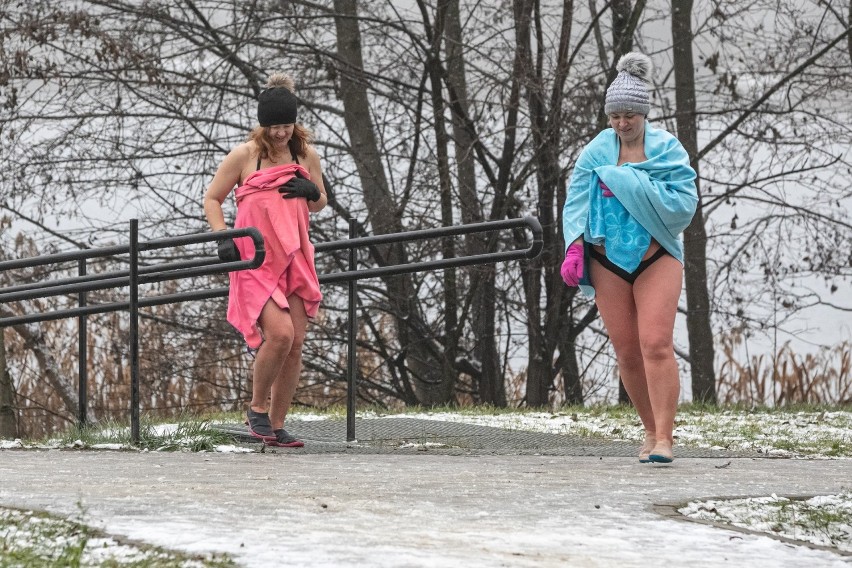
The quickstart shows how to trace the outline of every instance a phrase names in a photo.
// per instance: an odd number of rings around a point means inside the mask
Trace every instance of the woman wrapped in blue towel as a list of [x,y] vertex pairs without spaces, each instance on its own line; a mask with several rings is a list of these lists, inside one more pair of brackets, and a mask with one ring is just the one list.
[[672,435],[680,388],[678,368],[674,355],[673,332],[683,277],[683,248],[680,236],[693,217],[697,205],[696,172],[690,167],[688,154],[678,140],[667,131],[652,127],[646,120],[650,110],[649,81],[652,61],[643,54],[634,52],[622,56],[616,67],[619,73],[607,90],[604,109],[611,124],[586,146],[575,163],[563,212],[563,227],[567,253],[560,272],[567,286],[578,286],[585,295],[594,299],[613,346],[621,379],[645,429],[645,440],[639,452],[639,462],[672,462]]

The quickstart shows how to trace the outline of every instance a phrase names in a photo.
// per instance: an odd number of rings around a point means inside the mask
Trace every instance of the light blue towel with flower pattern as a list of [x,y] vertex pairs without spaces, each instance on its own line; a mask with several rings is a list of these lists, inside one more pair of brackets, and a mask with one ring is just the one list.
[[[695,212],[698,200],[695,182],[696,174],[689,164],[688,154],[678,140],[667,131],[654,128],[646,121],[644,138],[646,161],[638,163],[626,163],[618,167],[619,139],[613,128],[604,130],[589,143],[578,158],[573,171],[563,212],[563,230],[566,247],[582,234],[588,246],[595,244],[604,245],[608,259],[629,273],[636,270],[653,237],[673,257],[683,263],[683,248],[680,235],[689,224]],[[588,257],[579,286],[586,296],[593,297],[594,291],[588,272]],[[599,186],[602,180],[615,196],[605,198]]]
[[602,191],[590,191],[590,211],[595,213],[588,216],[587,223],[584,232],[584,239],[588,244],[605,246],[607,258],[615,264],[629,273],[635,271],[638,267],[644,254],[651,242],[651,235],[636,218],[631,215],[626,208],[617,198],[610,198],[604,197]]

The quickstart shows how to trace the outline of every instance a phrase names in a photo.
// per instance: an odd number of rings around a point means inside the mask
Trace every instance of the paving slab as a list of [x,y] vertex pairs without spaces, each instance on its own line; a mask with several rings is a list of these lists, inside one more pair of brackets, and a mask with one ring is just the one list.
[[[678,457],[672,465],[639,464],[632,446],[628,455],[568,455],[539,448],[539,453],[468,448],[411,450],[396,443],[407,436],[391,436],[391,444],[366,444],[369,429],[356,429],[359,444],[354,450],[332,430],[327,431],[342,451],[318,451],[321,436],[298,426],[308,445],[302,449],[239,453],[146,452],[67,450],[0,450],[0,506],[38,509],[65,516],[75,516],[111,534],[189,552],[224,552],[242,566],[375,567],[646,567],[650,564],[676,566],[851,567],[850,558],[831,551],[676,519],[672,508],[695,499],[780,495],[799,497],[837,493],[850,487],[852,460],[801,460],[746,457],[717,453],[703,457]],[[344,428],[345,424],[323,425],[316,428]]]

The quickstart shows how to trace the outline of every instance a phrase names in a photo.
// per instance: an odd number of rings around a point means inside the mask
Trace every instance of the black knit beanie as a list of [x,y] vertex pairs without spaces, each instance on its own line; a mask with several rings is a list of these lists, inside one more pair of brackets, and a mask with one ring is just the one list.
[[257,117],[260,125],[266,127],[274,125],[289,124],[294,124],[297,119],[298,100],[294,94],[288,89],[284,87],[275,87],[264,90],[260,93],[258,100]]

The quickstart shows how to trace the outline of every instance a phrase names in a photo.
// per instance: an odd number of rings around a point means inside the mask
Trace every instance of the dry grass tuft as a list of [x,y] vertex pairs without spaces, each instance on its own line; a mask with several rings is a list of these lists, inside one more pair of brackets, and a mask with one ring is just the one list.
[[738,353],[745,348],[745,340],[741,334],[733,332],[722,338],[720,353],[721,362],[717,379],[717,390],[720,403],[727,404],[765,405],[776,406],[795,404],[852,404],[852,343],[845,341],[832,347],[824,347],[815,353],[797,354],[787,341],[774,354],[748,355],[744,358]]

